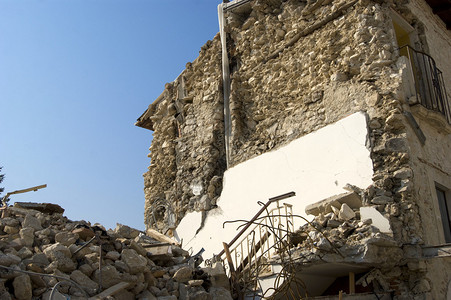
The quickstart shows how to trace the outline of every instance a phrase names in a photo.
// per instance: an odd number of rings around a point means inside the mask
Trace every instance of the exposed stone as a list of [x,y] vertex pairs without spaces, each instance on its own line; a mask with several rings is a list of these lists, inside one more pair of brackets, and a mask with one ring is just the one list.
[[78,237],[78,236],[72,233],[66,232],[60,232],[56,234],[55,235],[55,240],[56,242],[68,247],[69,246],[75,243]]
[[388,233],[392,233],[389,222],[383,215],[374,208],[372,207],[361,207],[360,210],[361,219],[363,220],[367,219],[371,219],[372,221],[373,226],[377,227],[381,232]]
[[189,286],[194,287],[202,285],[204,281],[202,280],[189,280],[188,282]]
[[358,208],[362,206],[361,200],[359,196],[354,192],[348,192],[342,194],[336,195],[312,204],[307,205],[305,209],[305,213],[317,216],[321,213],[326,214],[332,211],[332,206],[339,209],[344,202],[351,208]]
[[93,296],[97,292],[99,287],[97,283],[92,280],[87,276],[79,270],[76,270],[71,273],[70,278],[81,286],[82,286],[85,291],[91,296]]
[[22,224],[22,227],[30,227],[37,231],[42,229],[42,227],[41,223],[38,218],[35,217],[30,214],[27,214]]
[[147,262],[146,258],[138,254],[135,250],[131,249],[123,249],[121,253],[121,260],[127,265],[129,269],[131,274],[136,274],[140,272],[144,271]]
[[209,292],[213,300],[231,300],[233,299],[229,290],[225,288],[221,287],[212,287]]
[[177,281],[178,282],[185,283],[192,279],[193,277],[193,268],[186,266],[188,267],[183,267],[177,270],[175,274],[173,275],[173,279]]
[[139,231],[128,226],[117,223],[117,225],[115,229],[115,232],[121,236],[125,237],[126,238],[131,239],[135,238],[139,235]]
[[28,300],[32,299],[32,286],[31,281],[28,275],[25,274],[15,277],[13,283],[15,297],[19,300]]
[[23,245],[29,247],[30,247],[33,245],[34,241],[34,229],[30,227],[26,227],[28,228],[22,228],[19,233],[22,240]]
[[340,210],[338,215],[339,219],[346,220],[346,221],[351,219],[355,217],[356,215],[354,211],[345,203],[344,202],[341,206]]

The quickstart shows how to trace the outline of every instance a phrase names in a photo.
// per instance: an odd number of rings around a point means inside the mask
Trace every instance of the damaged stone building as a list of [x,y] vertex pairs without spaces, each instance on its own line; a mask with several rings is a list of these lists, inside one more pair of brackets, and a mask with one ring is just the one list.
[[[214,258],[207,263],[227,257],[236,297],[287,298],[356,299],[451,299],[451,109],[451,3],[445,0],[372,1],[368,0],[237,0],[218,5],[220,32],[202,47],[198,56],[173,82],[166,84],[162,93],[139,118],[136,125],[154,131],[150,150],[151,164],[144,178],[146,226],[178,239],[184,247],[196,252],[204,248],[204,258]],[[242,230],[246,220],[253,221]],[[262,225],[261,220],[269,221],[270,225]],[[268,216],[276,209],[275,217]]]

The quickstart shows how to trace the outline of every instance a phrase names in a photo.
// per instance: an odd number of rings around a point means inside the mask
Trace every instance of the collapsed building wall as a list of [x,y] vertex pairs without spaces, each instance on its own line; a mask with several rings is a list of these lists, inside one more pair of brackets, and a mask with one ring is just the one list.
[[[451,186],[449,114],[432,112],[418,104],[418,98],[409,74],[412,62],[404,58],[397,22],[408,23],[410,47],[433,55],[444,75],[446,86],[445,95],[451,95],[449,50],[451,46],[450,34],[423,0],[400,1],[269,1],[242,1],[241,7],[224,11],[230,74],[230,116],[224,106],[220,40],[219,35],[202,47],[199,57],[184,70],[177,80],[167,85],[163,93],[138,120],[138,125],[155,131],[151,149],[152,164],[145,176],[146,206],[146,225],[167,232],[174,229],[188,212],[197,211],[204,215],[221,203],[222,179],[225,170],[269,151],[275,151],[299,138],[340,120],[353,113],[362,112],[367,116],[369,145],[373,167],[373,183],[362,194],[363,205],[374,207],[389,220],[394,240],[404,253],[391,277],[391,288],[403,293],[432,294],[436,299],[449,282],[448,274],[437,284],[431,282],[440,274],[425,267],[422,246],[444,243],[442,224],[445,220],[435,217],[440,213],[435,192],[436,183],[447,192]],[[436,260],[427,264],[437,266]],[[226,147],[230,157],[226,161]],[[230,129],[224,127],[230,120]]]

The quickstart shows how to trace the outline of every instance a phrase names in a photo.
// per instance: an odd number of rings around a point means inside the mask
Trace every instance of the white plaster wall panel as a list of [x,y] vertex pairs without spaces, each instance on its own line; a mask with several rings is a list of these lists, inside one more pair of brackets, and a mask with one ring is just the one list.
[[[289,192],[294,191],[297,196],[283,201],[293,204],[293,213],[305,216],[305,206],[336,194],[344,192],[343,187],[348,183],[364,188],[373,183],[371,179],[373,174],[369,150],[366,146],[368,132],[365,113],[356,113],[333,124],[298,139],[285,146],[274,151],[263,154],[238,165],[226,171],[224,178],[224,187],[218,204],[219,208],[208,213],[203,229],[199,232],[195,238],[191,236],[193,231],[185,226],[178,226],[177,231],[178,235],[186,241],[185,247],[192,247],[195,252],[203,247],[207,250],[203,258],[208,258],[222,250],[222,242],[229,242],[237,233],[236,229],[237,225],[227,225],[223,230],[222,225],[224,221],[240,219],[249,220],[260,208],[256,201],[266,202],[268,198]],[[302,225],[299,221],[296,226]]]

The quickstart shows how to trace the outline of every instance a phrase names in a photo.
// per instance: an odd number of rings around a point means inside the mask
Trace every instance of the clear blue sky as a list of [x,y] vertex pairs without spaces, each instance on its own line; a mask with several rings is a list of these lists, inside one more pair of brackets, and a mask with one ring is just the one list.
[[134,126],[134,122],[163,90],[165,83],[173,81],[184,68],[185,64],[197,57],[201,46],[218,32],[217,10],[218,0],[175,1],[171,0],[0,0],[0,163],[6,176],[3,185],[6,192],[42,184],[49,186],[45,189],[11,197],[11,203],[16,201],[57,203],[66,209],[65,215],[72,220],[84,220],[100,223],[108,228],[114,228],[117,222],[143,230],[144,199],[142,174],[147,170],[150,160],[147,156],[152,136],[151,131]]

